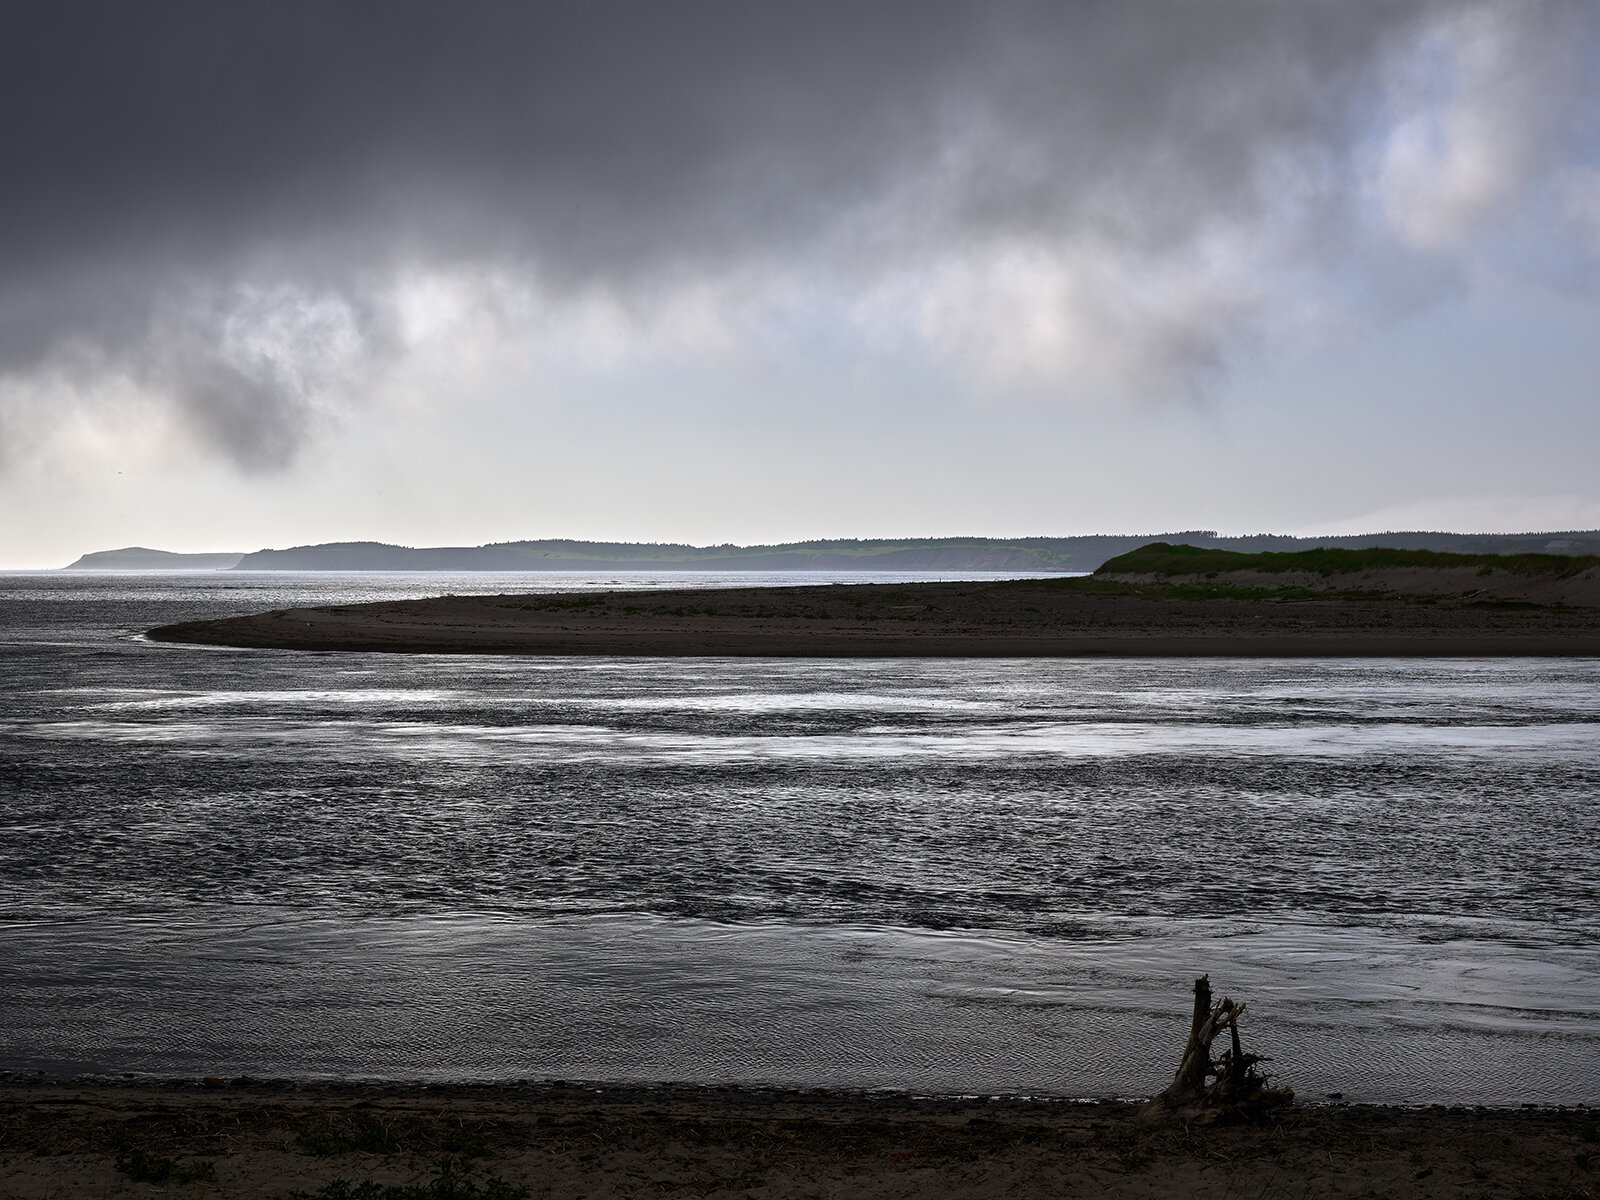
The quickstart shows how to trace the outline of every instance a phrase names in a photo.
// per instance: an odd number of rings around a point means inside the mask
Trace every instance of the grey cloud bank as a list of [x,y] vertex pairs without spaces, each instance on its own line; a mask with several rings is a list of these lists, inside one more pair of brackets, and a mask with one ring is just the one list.
[[[945,236],[957,228],[1059,231],[1065,221],[1092,219],[1107,233],[1179,239],[1223,207],[1250,206],[1264,154],[1348,135],[1351,92],[1372,87],[1376,58],[1428,10],[1396,4],[950,4],[509,4],[11,5],[5,67],[6,141],[16,187],[6,194],[7,267],[24,272],[252,265],[248,255],[336,238],[343,259],[404,252],[531,257],[555,279],[625,278],[747,254],[783,257],[914,183],[905,215]],[[892,244],[906,232],[897,221],[870,231]]]
[[[7,7],[0,96],[10,186],[0,201],[0,361],[14,382],[51,367],[79,381],[117,374],[173,403],[204,437],[249,466],[276,466],[292,455],[320,395],[358,396],[403,339],[394,294],[397,272],[496,269],[555,299],[596,290],[657,306],[702,279],[741,275],[747,306],[776,281],[803,275],[846,304],[898,273],[942,267],[954,306],[981,292],[1006,292],[1036,329],[1011,350],[1044,370],[1075,354],[1074,327],[1122,337],[1135,364],[1215,366],[1262,285],[1229,282],[1204,241],[1244,241],[1238,252],[1291,270],[1358,236],[1362,159],[1383,155],[1384,96],[1406,86],[1398,62],[1439,75],[1411,86],[1446,94],[1446,109],[1404,135],[1366,183],[1390,173],[1401,229],[1429,247],[1462,239],[1514,197],[1592,77],[1574,63],[1593,13],[1561,3],[1473,6],[1340,3],[500,4],[20,4]],[[922,312],[947,342],[984,341],[989,329]]]

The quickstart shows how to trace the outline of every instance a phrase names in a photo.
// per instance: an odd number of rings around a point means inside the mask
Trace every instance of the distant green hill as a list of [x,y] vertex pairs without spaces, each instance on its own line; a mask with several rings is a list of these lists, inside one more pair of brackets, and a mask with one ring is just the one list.
[[1327,539],[1259,535],[1222,539],[1212,530],[1150,535],[1089,535],[1074,537],[871,539],[834,539],[754,546],[595,542],[562,539],[510,542],[474,547],[414,548],[367,542],[330,544],[261,551],[243,557],[238,570],[343,570],[450,571],[591,570],[609,567],[638,570],[908,571],[1091,572],[1111,558],[1156,541],[1246,552],[1284,552],[1316,547],[1366,547],[1380,544],[1404,549],[1499,554],[1539,552],[1600,553],[1600,532],[1512,535],[1473,535],[1422,533],[1376,534]]
[[1071,554],[997,539],[954,538],[889,541],[836,540],[757,546],[590,542],[560,539],[495,544],[478,547],[413,548],[373,543],[344,543],[261,551],[244,557],[237,566],[243,570],[545,571],[615,569],[684,571],[745,570],[931,570],[1056,571],[1093,568],[1070,566]]

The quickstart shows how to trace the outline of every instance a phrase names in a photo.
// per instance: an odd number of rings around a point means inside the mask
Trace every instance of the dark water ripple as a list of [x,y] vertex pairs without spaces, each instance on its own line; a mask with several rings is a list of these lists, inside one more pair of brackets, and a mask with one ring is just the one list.
[[[0,577],[6,691],[0,713],[0,919],[5,920],[4,1013],[17,1038],[0,1065],[167,1070],[206,1059],[302,1074],[659,1076],[658,1043],[672,1046],[673,1076],[951,1088],[1138,1089],[1188,976],[1205,967],[1273,1013],[1304,1077],[1380,1098],[1594,1099],[1600,1056],[1600,661],[779,661],[466,658],[240,652],[148,645],[136,631],[166,620],[312,602],[528,586],[527,578]],[[1389,1044],[1389,1074],[1351,1080],[1347,1058],[1318,1048],[1330,1030]],[[246,1032],[228,1035],[211,1009],[255,985]],[[1547,1054],[1555,1081],[1533,1096],[1517,1055]],[[806,1029],[763,1050],[725,1026]],[[163,1033],[133,1035],[126,1014],[155,1006]],[[558,582],[582,587],[650,582],[609,575]],[[480,1030],[434,1047],[451,1020]],[[862,1056],[886,1028],[902,1049]],[[1124,1054],[1092,1058],[1087,1042],[1103,1036]],[[448,984],[418,965],[450,961]]]

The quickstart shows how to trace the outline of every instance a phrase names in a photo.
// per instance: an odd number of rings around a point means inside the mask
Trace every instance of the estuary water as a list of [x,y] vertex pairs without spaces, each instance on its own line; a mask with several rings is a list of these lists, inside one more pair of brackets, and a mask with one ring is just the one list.
[[302,604],[469,592],[804,583],[884,575],[299,575],[226,572],[173,575],[8,574],[0,591],[0,1071],[366,1079],[665,1081],[1089,1095],[1142,1095],[1164,1086],[1182,1044],[1194,976],[1248,1003],[1244,1036],[1303,1097],[1423,1103],[1600,1103],[1600,660],[783,660],[401,656],[229,650],[150,644],[138,632],[163,622]]

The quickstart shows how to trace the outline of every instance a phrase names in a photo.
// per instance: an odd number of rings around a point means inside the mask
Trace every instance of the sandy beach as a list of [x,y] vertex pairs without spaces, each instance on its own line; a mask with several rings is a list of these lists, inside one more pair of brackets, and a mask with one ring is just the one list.
[[477,596],[290,609],[231,619],[173,624],[149,631],[154,640],[223,646],[320,650],[561,655],[801,657],[1335,656],[1546,656],[1600,654],[1600,609],[1492,596],[1369,591],[1290,599],[1192,598],[1086,580],[1049,578],[985,583],[859,584],[829,586]]
[[373,1195],[390,1186],[427,1189],[389,1195],[577,1197],[1056,1197],[1074,1195],[1146,1197],[1590,1197],[1600,1181],[1600,1152],[1593,1109],[1397,1109],[1323,1104],[1295,1107],[1271,1125],[1147,1128],[1136,1123],[1134,1104],[742,1090],[531,1085],[526,1087],[305,1087],[249,1081],[191,1081],[135,1086],[12,1083],[0,1086],[0,1195],[6,1198],[187,1196],[250,1197]]

